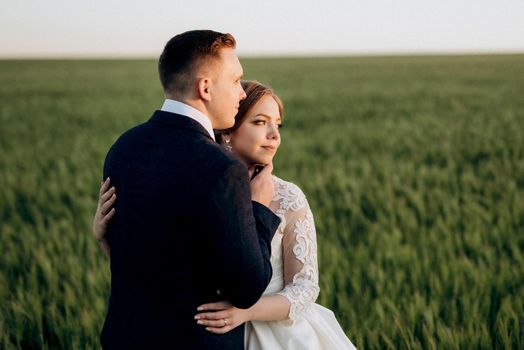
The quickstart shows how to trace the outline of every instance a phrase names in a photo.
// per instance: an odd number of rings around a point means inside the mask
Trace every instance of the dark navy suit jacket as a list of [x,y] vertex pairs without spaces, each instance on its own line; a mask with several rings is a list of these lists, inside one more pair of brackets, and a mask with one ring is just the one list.
[[111,250],[111,292],[108,310],[101,336],[102,347],[108,349],[243,349],[244,326],[238,327],[224,335],[216,335],[208,332],[193,319],[199,305],[226,299],[238,308],[248,308],[258,300],[271,279],[270,243],[280,221],[268,208],[250,199],[250,189],[247,168],[213,140],[201,125],[188,117],[157,110],[150,120],[127,131],[114,143],[107,155],[104,167],[104,178],[109,176],[117,192],[116,213],[109,225],[106,236]]

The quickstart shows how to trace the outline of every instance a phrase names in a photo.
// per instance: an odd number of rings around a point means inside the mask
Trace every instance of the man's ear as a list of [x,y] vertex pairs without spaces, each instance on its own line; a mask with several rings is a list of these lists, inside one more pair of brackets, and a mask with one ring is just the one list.
[[198,81],[198,91],[200,98],[206,101],[211,101],[211,96],[210,91],[212,83],[210,78],[200,78]]

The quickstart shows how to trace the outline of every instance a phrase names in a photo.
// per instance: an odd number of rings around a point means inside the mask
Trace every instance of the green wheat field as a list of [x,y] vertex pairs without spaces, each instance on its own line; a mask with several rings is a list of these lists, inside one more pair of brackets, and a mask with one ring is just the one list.
[[[242,59],[246,78],[270,84],[283,100],[286,108],[281,147],[275,161],[275,174],[300,186],[307,196],[315,216],[318,238],[321,294],[317,302],[333,310],[349,338],[360,349],[524,349],[524,55]],[[99,349],[98,336],[103,323],[110,286],[108,262],[91,235],[91,220],[95,210],[103,161],[108,148],[123,131],[147,119],[164,101],[156,70],[156,60],[0,61],[0,349]]]

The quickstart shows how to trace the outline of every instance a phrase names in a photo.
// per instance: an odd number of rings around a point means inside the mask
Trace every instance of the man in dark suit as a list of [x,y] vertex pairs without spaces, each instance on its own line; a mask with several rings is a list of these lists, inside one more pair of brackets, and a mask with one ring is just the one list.
[[232,126],[240,101],[246,96],[240,84],[242,68],[235,52],[235,40],[231,35],[208,31],[190,31],[176,36],[167,43],[159,61],[159,73],[166,97],[163,107],[146,122],[127,131],[114,143],[107,155],[104,167],[104,178],[110,178],[118,193],[114,216],[108,226],[106,236],[110,250],[111,272],[111,292],[108,311],[101,336],[102,346],[106,349],[243,349],[244,327],[238,327],[224,335],[212,334],[196,324],[194,317],[198,305],[225,299],[240,308],[248,308],[258,300],[271,278],[270,243],[280,221],[268,208],[273,195],[272,167],[268,166],[250,181],[246,167],[214,141],[213,129],[226,129]]

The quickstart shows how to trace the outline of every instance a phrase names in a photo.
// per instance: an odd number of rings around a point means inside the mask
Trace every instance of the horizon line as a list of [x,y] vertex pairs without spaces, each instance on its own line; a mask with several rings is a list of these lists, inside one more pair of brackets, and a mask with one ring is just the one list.
[[[498,51],[494,50],[442,50],[410,51],[389,51],[335,52],[291,52],[287,53],[283,52],[267,53],[238,53],[238,58],[255,58],[314,58],[359,57],[391,57],[414,56],[497,56],[520,55],[524,55],[524,50],[502,50]],[[75,54],[22,54],[4,55],[0,54],[0,60],[127,60],[143,60],[158,59],[159,54],[142,54],[138,53],[120,54],[115,53],[101,54]]]

